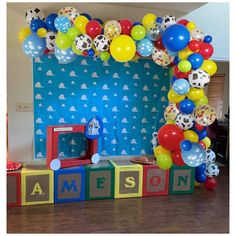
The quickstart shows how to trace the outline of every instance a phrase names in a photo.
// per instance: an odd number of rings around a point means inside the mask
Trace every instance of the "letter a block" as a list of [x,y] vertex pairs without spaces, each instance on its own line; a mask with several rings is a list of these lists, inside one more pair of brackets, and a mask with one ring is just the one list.
[[111,162],[115,167],[115,198],[120,198],[137,197],[141,197],[142,195],[143,170],[142,165],[133,163],[129,161],[111,161]]
[[21,171],[9,171],[11,172],[7,172],[7,206],[21,206]]
[[115,169],[113,165],[108,161],[101,161],[97,164],[85,165],[86,173],[86,200],[101,199],[110,198],[114,198],[114,181]]
[[164,170],[160,169],[157,165],[143,165],[143,196],[165,195],[168,195],[169,185],[169,170]]
[[22,170],[21,174],[22,188],[21,187],[22,193],[22,205],[28,205],[49,204],[54,202],[54,201],[53,188],[54,190],[53,181],[54,177],[53,176],[53,171],[46,168],[46,166],[39,165],[29,166],[31,165],[26,165]]
[[170,179],[169,190],[169,194],[178,194],[193,193],[194,189],[195,169],[195,168],[187,166],[179,166],[173,165],[171,169],[170,170]]
[[54,191],[55,195],[54,200],[56,203],[65,202],[74,202],[81,201],[85,200],[85,168],[82,166],[77,166],[79,167],[74,167],[62,169],[60,169],[54,172]]

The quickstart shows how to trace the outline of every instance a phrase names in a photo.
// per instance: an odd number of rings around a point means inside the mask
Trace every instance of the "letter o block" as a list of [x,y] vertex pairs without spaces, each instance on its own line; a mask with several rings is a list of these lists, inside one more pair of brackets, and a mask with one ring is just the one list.
[[54,182],[53,171],[46,168],[46,166],[39,165],[29,166],[31,165],[27,165],[22,168],[21,175],[22,187],[21,185],[22,197],[22,205],[32,205],[45,204],[49,204],[54,202],[54,198],[53,193],[54,192],[53,187]]
[[129,161],[111,161],[115,168],[115,198],[120,198],[137,197],[141,197],[142,195],[143,174],[143,169],[142,165],[133,163]]
[[75,167],[60,169],[54,172],[54,202],[56,203],[69,202],[74,202],[81,201],[85,200],[85,168],[82,166],[77,166],[79,167]]

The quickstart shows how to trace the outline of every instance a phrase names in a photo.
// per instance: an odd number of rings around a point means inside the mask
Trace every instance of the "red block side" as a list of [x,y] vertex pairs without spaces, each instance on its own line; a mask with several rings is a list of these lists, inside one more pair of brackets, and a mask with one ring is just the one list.
[[7,202],[7,206],[10,207],[19,206],[23,205],[21,203],[21,173],[20,171],[16,171],[14,172],[7,172],[7,176],[15,176],[16,178],[16,199],[17,199],[15,203],[11,203]]

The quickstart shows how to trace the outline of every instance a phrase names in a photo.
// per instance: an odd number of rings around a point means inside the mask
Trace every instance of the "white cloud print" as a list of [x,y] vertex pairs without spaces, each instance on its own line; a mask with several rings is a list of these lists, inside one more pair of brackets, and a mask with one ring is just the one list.
[[37,158],[42,158],[43,157],[42,152],[38,152],[37,154]]
[[112,112],[118,112],[118,111],[117,107],[113,107],[112,110]]
[[87,95],[82,95],[80,99],[82,101],[87,101],[89,99],[85,96]]
[[141,121],[141,123],[148,123],[146,118],[143,118]]
[[107,84],[104,84],[102,88],[102,90],[109,90],[109,88]]
[[165,121],[162,117],[159,121],[161,123],[165,123]]
[[118,74],[119,73],[114,73],[112,77],[115,78],[120,78]]
[[59,123],[66,123],[64,119],[64,118],[61,117],[59,120]]
[[81,121],[81,123],[87,123],[87,122],[86,118],[82,118]]
[[107,74],[109,74],[109,71],[107,70],[104,72]]
[[66,100],[65,96],[63,95],[65,94],[60,94],[62,95],[59,95],[58,99],[61,100]]
[[48,70],[46,73],[47,76],[55,76],[52,71],[53,70]]
[[127,96],[123,96],[122,100],[125,101],[129,101],[128,97]]
[[81,65],[84,65],[82,66],[87,65],[88,65],[87,61],[84,59],[81,61]]
[[123,88],[123,90],[129,90],[128,85],[124,85]]
[[142,128],[141,131],[141,133],[147,133],[147,130],[144,128]]
[[137,107],[133,107],[132,110],[132,112],[138,112],[138,111]]
[[42,100],[43,99],[41,95],[42,94],[36,94],[35,97],[36,100]]
[[167,90],[166,86],[162,86],[161,91],[167,91]]
[[158,75],[156,73],[153,77],[153,80],[159,80],[160,79]]
[[74,106],[71,106],[69,110],[72,112],[75,112],[76,110]]
[[88,70],[86,69],[85,68],[83,72],[85,73],[88,73]]
[[88,89],[86,84],[84,82],[81,86],[81,89]]
[[128,133],[126,129],[127,128],[123,128],[121,131],[122,134],[127,134]]
[[121,122],[122,123],[128,123],[128,122],[127,118],[123,118]]
[[108,132],[106,128],[103,128],[103,132],[104,134],[108,134]]
[[112,139],[111,142],[111,144],[118,144],[117,140],[116,139]]
[[140,152],[141,155],[146,155],[146,152],[143,148]]
[[61,72],[65,72],[66,71],[63,67],[61,70]]
[[124,65],[124,67],[130,67],[129,63],[127,62],[125,62]]
[[36,135],[42,135],[43,134],[41,129],[37,129],[36,131]]
[[60,83],[58,86],[58,88],[65,89],[66,88],[64,84],[65,83]]
[[108,121],[106,117],[105,116],[102,120],[103,123],[108,123]]
[[127,154],[126,150],[122,150],[121,153],[121,155],[127,155]]
[[134,74],[133,79],[140,79],[139,75],[138,74]]
[[151,112],[157,112],[157,111],[156,107],[152,107]]
[[108,62],[109,61],[104,61],[103,64],[103,66],[108,67],[106,66],[110,66]]
[[151,68],[149,64],[150,63],[145,63],[144,66],[144,68]]
[[142,100],[145,101],[149,101],[147,96],[144,96]]
[[34,62],[39,63],[43,63],[39,57],[38,57],[34,59]]
[[41,118],[37,118],[35,122],[38,123],[43,123]]
[[130,143],[133,144],[137,144],[136,140],[134,139],[132,139]]
[[35,88],[43,88],[43,87],[40,82],[36,82],[35,84]]
[[74,72],[76,71],[71,71],[69,75],[71,77],[77,77],[76,73]]
[[40,67],[38,67],[38,71],[42,71],[42,68]]
[[98,74],[96,73],[98,72],[93,72],[91,76],[93,78],[99,78]]
[[168,101],[165,99],[167,98],[163,96],[161,99],[161,101]]
[[143,88],[143,91],[149,91],[149,89],[147,85],[146,84]]
[[101,155],[106,156],[107,154],[108,153],[104,150],[102,150]]
[[50,80],[48,80],[48,84],[52,84],[53,82]]
[[107,101],[109,100],[107,96],[108,95],[104,95],[102,98],[102,100]]
[[93,112],[98,112],[97,108],[96,107],[92,107],[91,110]]

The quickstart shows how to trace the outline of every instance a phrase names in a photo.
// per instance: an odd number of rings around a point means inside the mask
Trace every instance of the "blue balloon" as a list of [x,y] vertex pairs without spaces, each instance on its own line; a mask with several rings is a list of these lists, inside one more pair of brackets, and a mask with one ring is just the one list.
[[178,56],[175,56],[174,59],[174,61],[173,61],[175,65],[179,65],[177,64],[181,61],[180,60]]
[[39,19],[34,19],[36,20],[32,20],[30,24],[30,28],[32,33],[36,33],[38,29],[43,28],[47,29],[46,30],[48,29],[47,25],[43,20]]
[[197,175],[196,173],[195,176],[195,180],[200,183],[205,183],[206,181],[206,175],[204,173]]
[[202,164],[196,167],[195,169],[195,173],[198,175],[204,173],[206,169],[206,165],[207,164],[203,163]]
[[32,58],[34,58],[42,56],[44,54],[46,47],[46,40],[43,38],[38,37],[36,33],[34,33],[30,35],[23,41],[22,48],[24,53],[28,56]]
[[172,85],[174,91],[178,94],[181,95],[187,94],[189,91],[190,87],[189,82],[185,79],[178,79],[173,83],[173,87]]
[[191,64],[193,70],[195,70],[201,67],[202,63],[203,63],[204,59],[202,55],[197,53],[194,53],[190,55],[187,59]]
[[72,62],[76,59],[77,55],[73,52],[71,48],[69,48],[66,50],[62,50],[57,47],[55,47],[54,52],[55,52],[55,56],[57,59],[59,63],[63,64],[67,64]]
[[134,22],[133,25],[134,26],[139,25],[143,25],[139,22]]
[[162,36],[162,41],[165,48],[171,51],[176,52],[177,52],[185,48],[188,44],[190,40],[190,34],[186,27],[182,25],[178,24],[174,24],[170,26],[164,31],[164,32]]
[[171,78],[171,85],[175,84],[174,83],[178,78],[174,76]]
[[185,114],[189,114],[193,113],[194,109],[195,109],[195,105],[193,101],[189,99],[185,99],[180,102],[178,107],[181,112]]
[[89,14],[85,13],[81,13],[80,15],[85,16],[89,21],[93,19],[92,18]]
[[210,35],[206,35],[204,38],[204,42],[207,43],[211,43],[212,41],[212,37]]
[[162,18],[161,17],[157,17],[156,22],[158,23],[162,23]]
[[140,55],[144,57],[147,57],[151,55],[154,47],[152,41],[146,38],[145,38],[141,40],[137,43],[137,50]]
[[100,18],[95,18],[94,20],[98,21],[102,26],[104,23]]
[[181,150],[187,151],[191,150],[192,146],[192,145],[191,141],[187,140],[183,140],[180,144]]
[[204,130],[199,133],[198,134],[199,140],[201,140],[205,138],[206,136],[207,138],[207,130],[206,129]]
[[48,29],[54,32],[57,32],[57,29],[55,27],[54,22],[58,15],[55,13],[51,13],[53,14],[49,14],[46,19],[46,22]]
[[71,22],[67,17],[63,16],[59,16],[55,19],[54,24],[56,29],[61,32],[66,33],[71,26]]
[[93,57],[95,53],[93,49],[92,48],[88,50],[88,56],[92,57],[92,55]]

